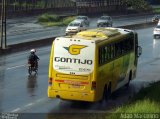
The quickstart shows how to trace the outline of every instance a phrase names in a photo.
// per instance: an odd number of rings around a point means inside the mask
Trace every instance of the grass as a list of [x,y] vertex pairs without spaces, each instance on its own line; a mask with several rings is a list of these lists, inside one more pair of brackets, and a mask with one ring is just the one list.
[[[113,113],[111,115],[107,116],[107,119],[115,119],[124,118],[128,116],[128,118],[127,119],[131,117],[132,119],[137,117],[138,118],[137,116],[142,116],[142,118],[146,118],[149,119],[152,117],[144,117],[147,116],[160,116],[158,113],[160,114],[160,86],[160,82],[157,82],[152,84],[148,87],[143,89],[141,89],[139,93],[137,93],[129,103],[117,108],[118,109],[113,110]],[[156,112],[157,114],[155,114]]]
[[159,12],[160,14],[160,8],[153,8],[153,12],[158,14]]
[[69,24],[69,23],[75,19],[75,17],[73,16],[71,16],[63,18],[59,17],[59,16],[46,13],[46,14],[41,15],[38,19],[38,23],[40,23],[40,24],[48,27],[55,26],[65,26]]

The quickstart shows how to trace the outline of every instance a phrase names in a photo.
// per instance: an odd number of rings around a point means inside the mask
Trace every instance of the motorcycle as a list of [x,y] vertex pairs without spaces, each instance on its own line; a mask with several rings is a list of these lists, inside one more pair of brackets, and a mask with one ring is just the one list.
[[28,72],[30,76],[32,73],[33,72],[35,72],[36,75],[38,71],[38,67],[37,63],[39,62],[35,63],[37,62],[32,62],[28,61]]

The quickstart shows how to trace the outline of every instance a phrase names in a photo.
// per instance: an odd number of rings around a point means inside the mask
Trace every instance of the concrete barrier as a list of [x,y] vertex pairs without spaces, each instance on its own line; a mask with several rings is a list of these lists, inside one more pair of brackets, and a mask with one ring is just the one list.
[[143,29],[144,28],[156,26],[157,23],[153,22],[146,22],[148,23],[144,23],[134,24],[122,26],[118,26],[119,28],[132,29],[130,30]]
[[[0,49],[0,55],[4,55],[12,53],[26,50],[30,50],[31,48],[35,48],[40,47],[47,46],[51,45],[53,41],[55,38],[56,37],[51,37],[53,38],[48,38],[36,40],[35,41],[25,42],[17,44],[10,45],[5,49]],[[157,24],[153,22],[149,22],[147,23],[131,24],[132,25],[119,26],[116,28],[122,28],[129,29],[133,30],[146,28],[148,27],[152,27],[156,25]]]
[[51,45],[53,41],[55,38],[56,37],[52,37],[52,38],[41,39],[33,41],[26,42],[10,45],[8,45],[6,49],[0,49],[0,55],[4,55],[16,52],[22,51],[29,50],[33,48],[35,48],[47,46]]

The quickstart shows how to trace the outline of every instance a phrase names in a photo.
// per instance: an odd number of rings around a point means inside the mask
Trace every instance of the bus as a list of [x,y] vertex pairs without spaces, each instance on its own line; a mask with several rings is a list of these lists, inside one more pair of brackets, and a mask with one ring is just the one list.
[[107,28],[101,28],[91,29],[77,33],[76,35],[70,36],[66,36],[58,37],[54,40],[51,48],[49,65],[48,94],[48,98],[58,98],[66,100],[72,100],[92,102],[100,101],[105,100],[116,90],[121,87],[125,85],[129,85],[130,81],[136,77],[136,73],[138,58],[141,55],[142,49],[138,44],[138,36],[136,32],[131,30],[119,28],[105,27]]

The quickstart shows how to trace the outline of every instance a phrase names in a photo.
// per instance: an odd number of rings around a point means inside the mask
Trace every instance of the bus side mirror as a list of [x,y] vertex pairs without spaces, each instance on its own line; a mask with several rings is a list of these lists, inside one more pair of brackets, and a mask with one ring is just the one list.
[[138,46],[138,47],[137,51],[138,49],[137,57],[141,57],[140,56],[142,53],[142,47],[140,46]]

